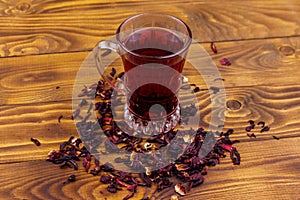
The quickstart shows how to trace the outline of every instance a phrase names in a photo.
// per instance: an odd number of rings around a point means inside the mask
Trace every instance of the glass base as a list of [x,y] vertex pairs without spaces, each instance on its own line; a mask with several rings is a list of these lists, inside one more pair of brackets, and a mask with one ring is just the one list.
[[124,109],[124,117],[125,121],[130,128],[134,129],[137,133],[141,133],[148,136],[157,135],[161,133],[165,133],[170,131],[172,129],[179,123],[180,119],[180,107],[178,104],[177,106],[172,114],[169,115],[160,119],[150,120],[151,121],[143,119],[142,119],[138,117],[131,112],[130,111],[127,104],[125,104]]

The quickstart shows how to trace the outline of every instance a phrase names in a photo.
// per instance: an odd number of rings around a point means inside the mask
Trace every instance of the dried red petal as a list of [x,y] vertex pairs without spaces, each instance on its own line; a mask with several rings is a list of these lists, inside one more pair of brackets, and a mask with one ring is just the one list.
[[265,122],[261,121],[257,123],[257,125],[261,125],[262,128],[264,128],[265,124]]
[[83,167],[86,167],[87,163],[87,159],[85,158],[84,157],[82,161]]
[[250,120],[248,121],[250,125],[252,125],[256,123],[252,120]]
[[220,63],[225,66],[230,66],[231,64],[231,62],[226,58],[222,58],[224,59],[220,60]]
[[117,178],[116,177],[116,182],[122,187],[127,187],[127,184],[121,181]]
[[112,181],[112,177],[109,175],[102,175],[100,179],[100,183],[101,182],[105,184],[111,183]]
[[112,193],[116,193],[117,191],[117,189],[115,185],[113,184],[112,184],[107,187],[107,191],[108,191]]
[[68,181],[71,182],[75,182],[76,180],[75,174],[70,174],[68,177]]
[[114,68],[112,68],[112,72],[111,70],[110,74],[113,78],[114,77],[116,73],[116,69]]
[[127,200],[133,197],[134,196],[134,192],[133,192],[129,194],[124,197],[123,200]]
[[240,155],[238,151],[237,151],[235,147],[234,146],[230,152],[230,157],[232,161],[233,164],[235,165],[239,165],[240,163]]
[[233,145],[224,144],[220,144],[220,145],[224,150],[231,151],[233,147],[231,146]]
[[60,123],[62,118],[63,118],[63,115],[60,115],[58,118],[58,123]]
[[41,144],[38,139],[34,138],[29,139],[37,146],[40,146]]
[[199,87],[195,87],[193,90],[194,94],[195,93],[200,91],[200,88]]
[[181,195],[184,196],[182,195],[186,195],[186,190],[184,186],[183,186],[179,183],[175,185],[175,192],[176,192]]
[[216,45],[215,46],[214,42],[211,42],[211,49],[216,55],[218,53]]
[[272,135],[273,138],[277,140],[281,139],[280,138],[274,135]]
[[128,185],[127,190],[132,192],[136,192],[137,184],[134,184],[129,186]]
[[252,125],[248,126],[244,129],[248,132],[250,132],[252,129]]
[[87,161],[85,168],[86,172],[88,172],[90,168],[91,164],[90,165],[90,161]]
[[256,135],[253,133],[251,133],[247,132],[247,136],[251,138],[253,137],[256,138]]
[[270,127],[268,126],[266,126],[262,128],[260,132],[262,133],[263,132],[271,130],[270,129]]

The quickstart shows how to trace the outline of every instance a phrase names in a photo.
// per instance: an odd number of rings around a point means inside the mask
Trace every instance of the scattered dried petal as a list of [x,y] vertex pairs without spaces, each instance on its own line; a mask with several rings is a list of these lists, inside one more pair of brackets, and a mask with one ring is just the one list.
[[214,42],[213,43],[212,41],[210,46],[212,51],[216,54],[218,53],[217,48]]
[[234,146],[230,152],[230,156],[232,161],[234,165],[239,165],[240,163],[240,155],[236,149]]
[[128,185],[120,180],[118,179],[120,178],[117,178],[115,179],[117,184],[118,184],[122,187],[128,187]]
[[206,167],[202,170],[201,175],[207,175],[208,171],[208,168]]
[[81,107],[87,105],[88,103],[86,99],[82,99],[82,100],[79,105]]
[[228,136],[232,134],[234,131],[233,129],[228,129],[224,135],[224,136]]
[[90,103],[87,113],[91,113],[89,112],[93,109],[94,105],[93,103]]
[[76,180],[75,174],[70,174],[68,177],[68,181],[71,182],[75,182]]
[[270,127],[268,126],[264,126],[261,130],[260,132],[262,133],[263,132],[269,131],[270,129]]
[[91,164],[90,165],[90,161],[87,161],[85,168],[86,172],[88,172],[90,168]]
[[111,183],[112,181],[112,177],[109,175],[102,175],[100,179],[100,183],[101,182],[105,184]]
[[233,148],[232,145],[226,144],[221,144],[220,146],[225,150],[231,152],[232,148]]
[[184,196],[182,195],[186,195],[186,190],[184,186],[183,186],[179,183],[178,182],[175,186],[175,192],[176,192],[181,195]]
[[137,184],[134,184],[129,186],[128,185],[127,190],[132,192],[136,192],[137,186]]
[[119,75],[115,78],[118,78],[122,80],[124,79],[124,76],[125,72],[120,72],[122,73],[118,74]]
[[251,138],[253,137],[256,138],[256,135],[253,133],[247,132],[247,136]]
[[195,93],[200,91],[200,88],[199,87],[195,87],[193,90],[194,94]]
[[60,115],[58,118],[58,123],[60,123],[62,118],[63,118],[63,115]]
[[40,146],[41,144],[39,140],[35,138],[31,138],[30,140],[37,146]]
[[145,173],[141,173],[140,175],[141,179],[145,182],[147,187],[151,187],[152,183],[150,179]]
[[277,140],[281,139],[280,138],[274,135],[272,135],[273,138]]
[[116,193],[117,191],[117,187],[113,184],[112,184],[107,187],[107,191],[111,192],[112,193]]
[[186,163],[182,164],[175,164],[176,169],[179,171],[184,171],[188,169],[189,169],[190,166]]
[[76,109],[73,113],[72,118],[72,120],[75,119],[80,116],[80,109]]
[[94,176],[98,175],[100,171],[101,171],[100,166],[94,166],[96,167],[92,170],[90,170],[90,174],[94,175]]
[[191,186],[192,188],[196,187],[200,185],[204,182],[204,177],[202,177],[202,179],[197,180],[193,182],[191,182]]
[[134,192],[133,192],[129,194],[124,197],[123,200],[127,200],[133,197],[134,196]]
[[220,63],[224,66],[230,66],[231,64],[231,62],[226,58],[222,58],[224,59],[220,60]]
[[265,124],[265,122],[261,121],[257,123],[257,125],[261,125],[262,128],[264,128]]
[[61,169],[66,168],[71,168],[72,167],[69,162],[65,161],[60,165],[60,168],[63,168]]
[[110,73],[111,76],[114,77],[116,73],[116,69],[114,68],[113,67]]
[[250,125],[254,124],[256,123],[252,120],[250,120],[248,121]]
[[78,170],[78,164],[73,160],[69,160],[66,162],[68,162],[73,166],[74,170]]
[[248,126],[244,129],[248,132],[250,132],[252,129],[252,125]]

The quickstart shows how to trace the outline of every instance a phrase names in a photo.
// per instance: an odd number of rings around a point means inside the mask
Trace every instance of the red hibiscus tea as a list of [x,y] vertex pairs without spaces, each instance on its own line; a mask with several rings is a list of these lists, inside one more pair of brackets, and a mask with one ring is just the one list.
[[183,41],[174,33],[168,30],[160,28],[145,28],[130,34],[124,43],[124,45],[129,51],[122,55],[124,67],[126,74],[125,85],[128,92],[128,98],[129,110],[137,116],[147,120],[165,117],[173,113],[178,105],[177,94],[180,87],[181,80],[180,77],[186,59],[181,55],[176,53],[184,47]]

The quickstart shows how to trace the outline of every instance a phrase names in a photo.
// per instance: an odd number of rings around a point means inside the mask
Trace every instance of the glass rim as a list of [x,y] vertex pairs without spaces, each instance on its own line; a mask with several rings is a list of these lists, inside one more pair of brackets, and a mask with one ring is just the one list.
[[[131,54],[134,56],[142,58],[162,59],[166,59],[174,57],[179,55],[186,51],[188,49],[192,42],[192,33],[190,29],[186,23],[180,19],[172,15],[160,13],[152,13],[148,12],[146,13],[142,13],[134,15],[128,18],[121,23],[118,28],[116,32],[116,38],[118,42],[118,43],[126,52]],[[167,17],[173,20],[178,22],[184,26],[187,32],[188,40],[181,49],[169,55],[163,56],[148,56],[139,54],[134,52],[126,47],[122,42],[119,37],[121,30],[122,27],[128,22],[141,16],[146,16],[144,15],[155,16],[153,15],[158,16]]]

